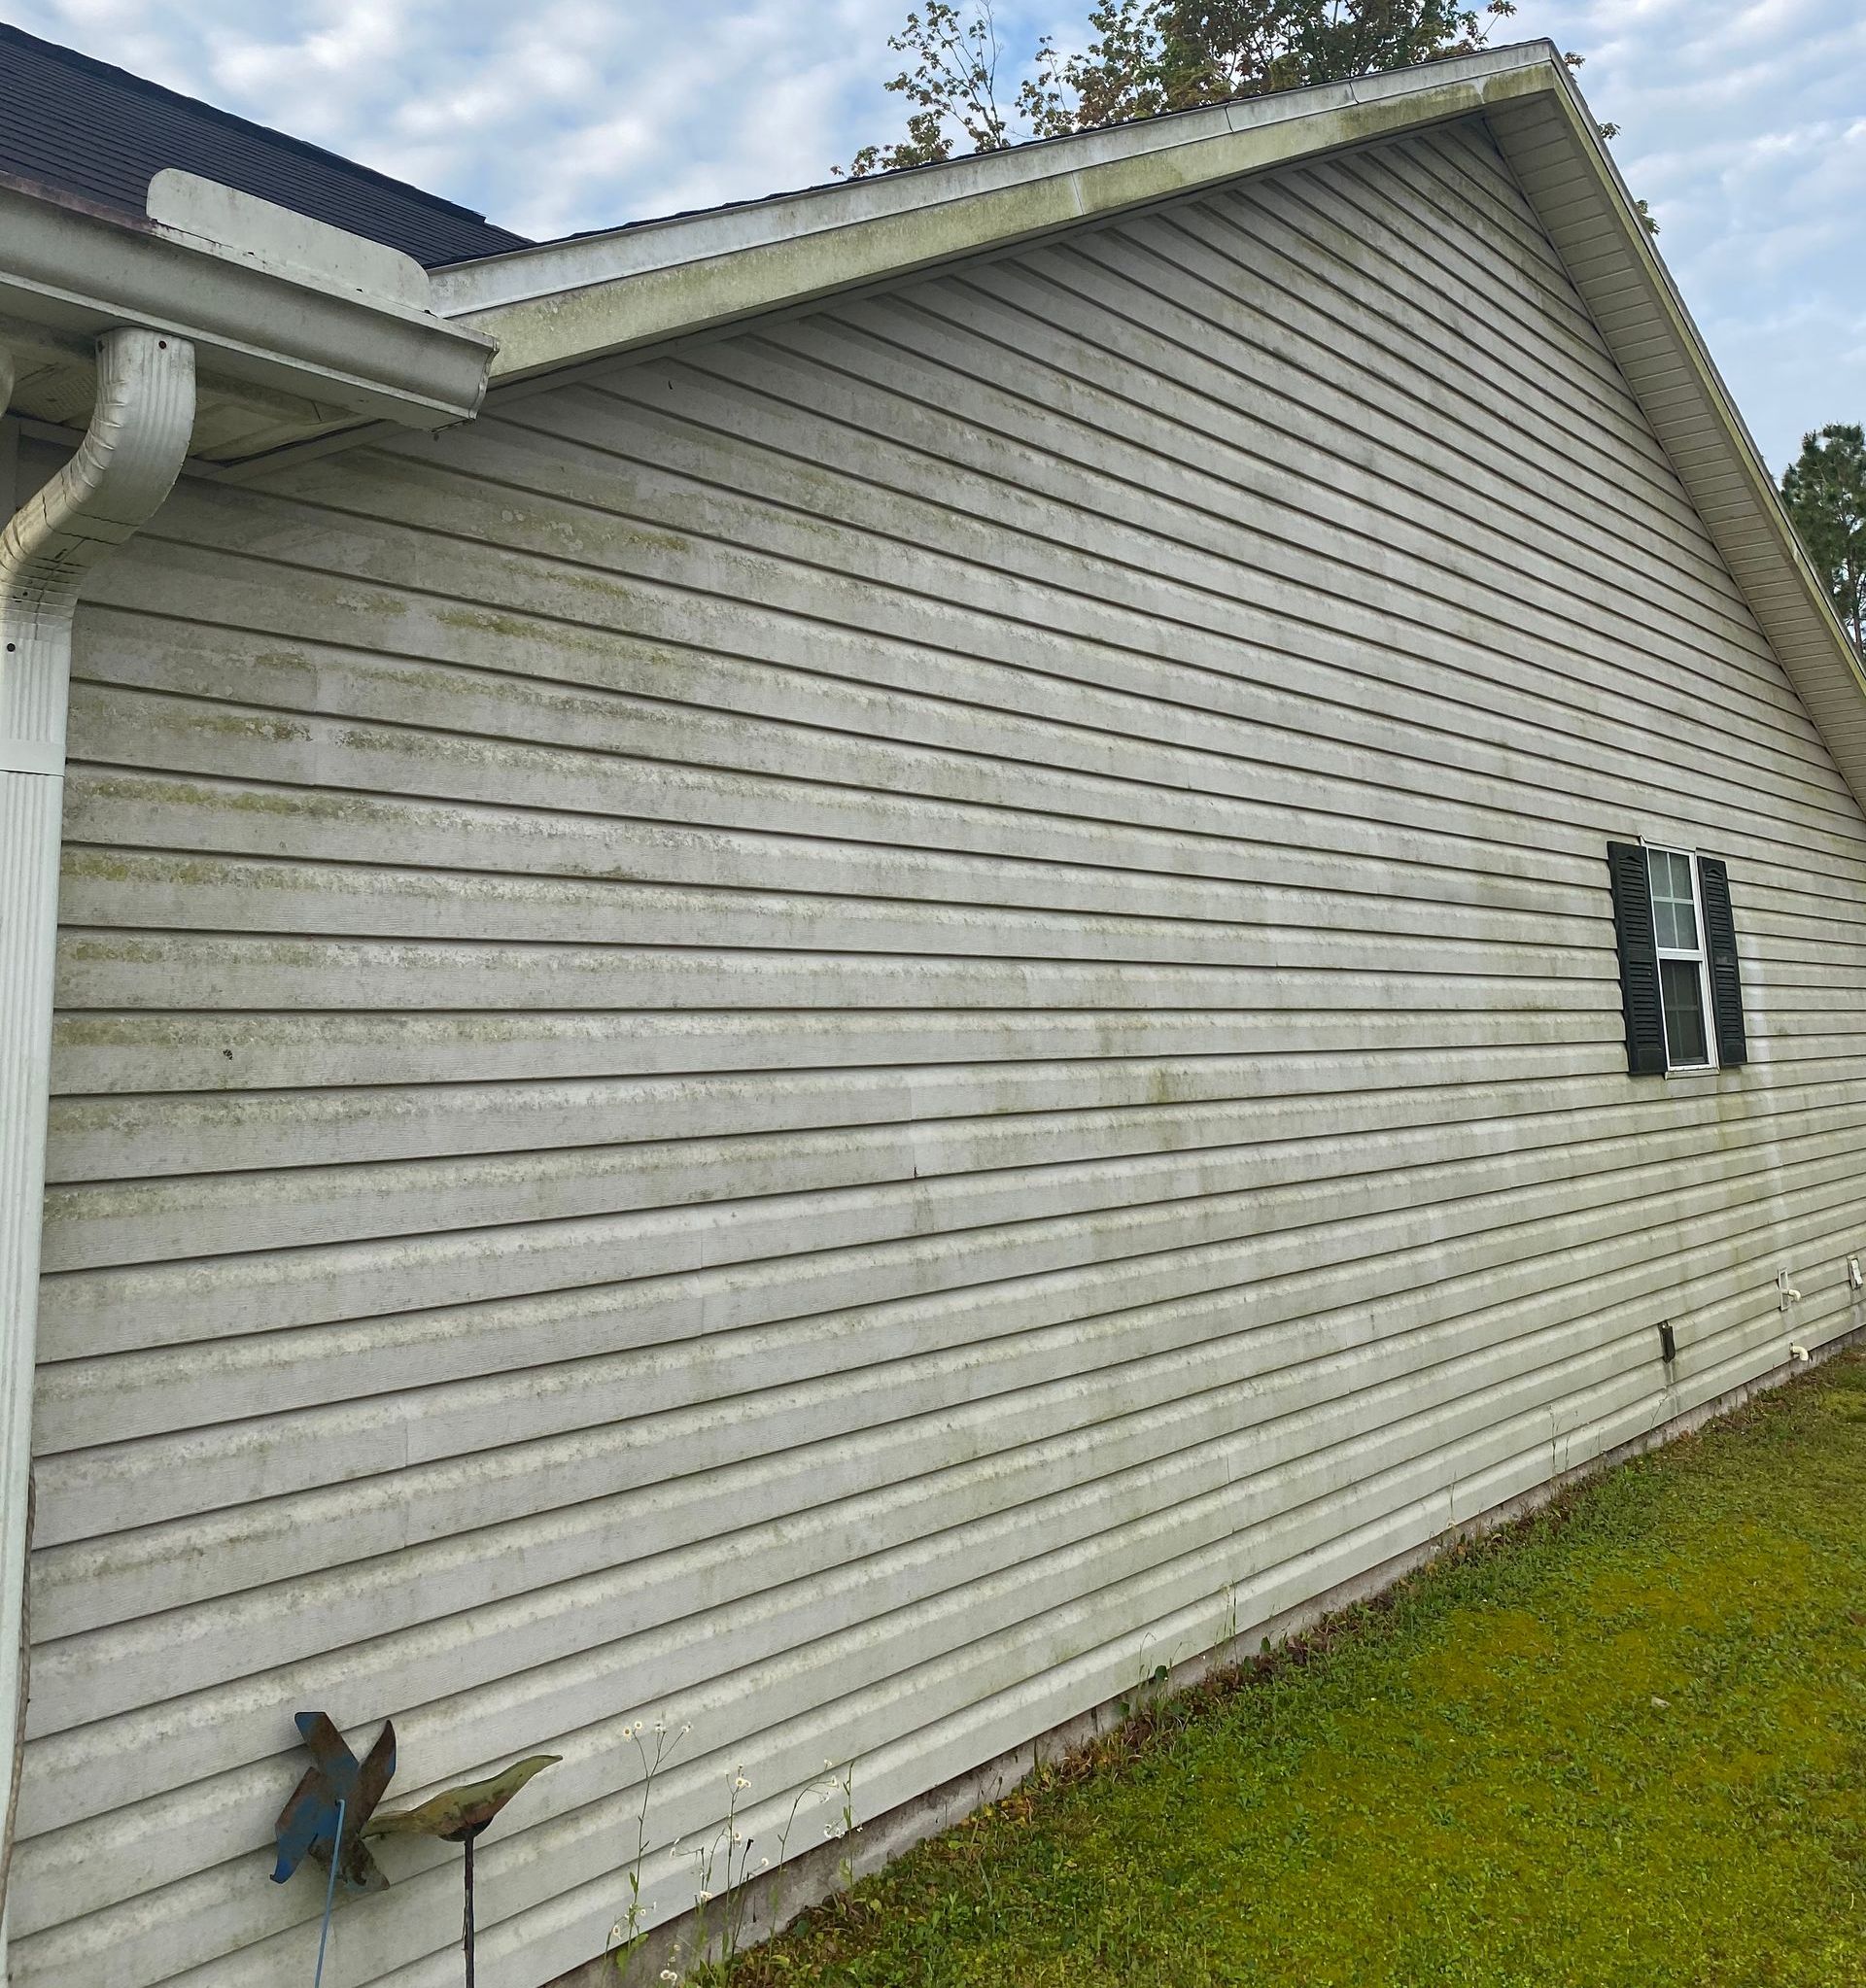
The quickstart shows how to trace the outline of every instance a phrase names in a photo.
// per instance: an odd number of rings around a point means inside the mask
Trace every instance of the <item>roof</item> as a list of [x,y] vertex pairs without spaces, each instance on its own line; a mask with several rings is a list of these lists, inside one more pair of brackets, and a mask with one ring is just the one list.
[[397,250],[427,267],[528,247],[526,238],[487,223],[482,215],[317,148],[0,22],[0,174],[65,192],[98,207],[141,218],[150,180],[164,166],[186,170]]

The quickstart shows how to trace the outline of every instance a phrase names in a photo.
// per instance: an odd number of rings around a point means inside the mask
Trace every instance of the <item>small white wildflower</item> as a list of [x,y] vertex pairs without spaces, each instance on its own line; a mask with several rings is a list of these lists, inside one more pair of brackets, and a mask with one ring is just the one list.
[[709,1901],[711,1894],[708,1888],[702,1887],[697,1894],[698,1902],[705,1902]]
[[730,1834],[730,1840],[734,1843],[739,1843],[743,1841],[743,1832],[735,1829]]
[[825,1825],[823,1829],[823,1834],[825,1838],[833,1838],[837,1833],[834,1825]]
[[826,1769],[834,1770],[835,1765],[835,1762],[829,1758],[825,1758],[823,1765]]
[[662,1981],[673,1983],[677,1982],[679,1977],[675,1970],[669,1968],[661,1971],[659,1977]]
[[770,1862],[769,1856],[761,1859],[758,1868],[763,1869],[769,1868]]
[[734,1790],[744,1790],[750,1786],[748,1779],[741,1774],[736,1777],[733,1783]]
[[692,1731],[691,1723],[687,1723],[682,1725],[679,1730],[680,1735],[684,1736]]
[[658,1718],[654,1723],[654,1730],[657,1734],[665,1732],[666,1729],[665,1720]]
[[611,1927],[608,1937],[611,1942],[619,1942],[626,1937],[625,1928],[622,1922],[618,1920]]

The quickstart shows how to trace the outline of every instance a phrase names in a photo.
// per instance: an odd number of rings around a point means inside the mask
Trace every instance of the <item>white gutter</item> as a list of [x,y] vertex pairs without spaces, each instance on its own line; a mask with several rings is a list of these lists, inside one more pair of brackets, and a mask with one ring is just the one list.
[[[106,332],[97,345],[97,392],[90,425],[75,456],[0,531],[0,1764],[11,1764],[11,1784],[0,1849],[0,1907],[11,1856],[26,1694],[25,1578],[30,1524],[30,1451],[71,636],[78,588],[87,568],[145,523],[168,494],[184,463],[195,416],[194,354],[189,342],[143,327]],[[12,358],[0,348],[0,412],[12,389]],[[0,1918],[0,1978],[5,1978],[4,1920]]]
[[[339,416],[388,419],[403,427],[432,428],[472,418],[483,396],[495,341],[470,327],[445,323],[428,307],[426,275],[409,263],[417,291],[379,281],[384,263],[404,259],[262,201],[165,172],[151,189],[161,215],[140,220],[90,210],[69,197],[0,177],[0,315],[89,340],[116,326],[152,326],[195,346],[203,370],[222,380],[304,397]],[[269,242],[285,252],[277,258],[255,245]]]

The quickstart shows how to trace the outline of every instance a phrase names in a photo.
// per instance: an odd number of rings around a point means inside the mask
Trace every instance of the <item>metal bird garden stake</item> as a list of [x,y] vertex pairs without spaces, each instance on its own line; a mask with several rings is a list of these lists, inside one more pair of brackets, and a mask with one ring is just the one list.
[[335,1726],[322,1711],[297,1713],[294,1720],[312,1762],[279,1815],[276,1826],[277,1858],[272,1881],[284,1884],[306,1856],[322,1869],[333,1870],[350,1893],[372,1893],[386,1888],[388,1881],[363,1843],[363,1831],[396,1769],[396,1737],[392,1722],[386,1721],[363,1761],[359,1763]]
[[463,1880],[464,1884],[463,1936],[466,1988],[474,1988],[474,1886],[473,1864],[475,1839],[528,1781],[562,1757],[538,1754],[520,1761],[491,1778],[445,1791],[411,1810],[370,1817],[362,1834],[371,1837],[405,1834],[425,1834],[464,1845]]

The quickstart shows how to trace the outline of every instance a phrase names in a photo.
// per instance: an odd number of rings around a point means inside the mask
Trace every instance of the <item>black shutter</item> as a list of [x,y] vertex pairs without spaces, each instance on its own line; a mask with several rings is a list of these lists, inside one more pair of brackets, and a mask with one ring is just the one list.
[[1664,1075],[1667,1069],[1657,955],[1645,850],[1639,844],[1609,843],[1607,851],[1617,940],[1629,1072],[1634,1076]]
[[1719,1064],[1728,1067],[1742,1066],[1747,1059],[1737,947],[1726,866],[1722,860],[1701,856],[1698,864],[1702,893],[1706,943]]

